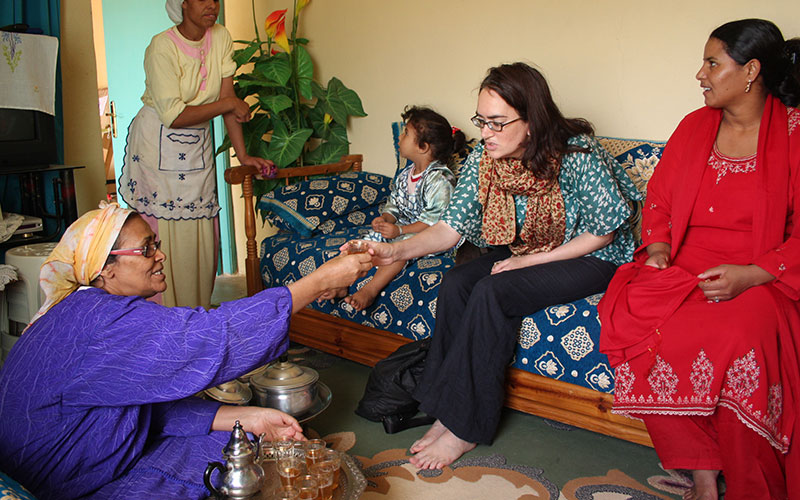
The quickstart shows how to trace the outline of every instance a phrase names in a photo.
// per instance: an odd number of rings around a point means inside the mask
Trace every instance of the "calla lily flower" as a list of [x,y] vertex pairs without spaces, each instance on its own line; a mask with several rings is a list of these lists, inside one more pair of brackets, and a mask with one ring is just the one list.
[[332,116],[330,114],[326,113],[325,113],[323,117],[323,120],[326,125],[330,124],[332,120]]
[[285,29],[285,16],[287,9],[275,11],[268,16],[265,22],[265,31],[269,39],[273,40],[282,48],[287,52],[291,52],[291,48],[288,41]]
[[311,1],[309,0],[297,0],[296,11],[295,9],[295,14],[299,14],[299,12]]

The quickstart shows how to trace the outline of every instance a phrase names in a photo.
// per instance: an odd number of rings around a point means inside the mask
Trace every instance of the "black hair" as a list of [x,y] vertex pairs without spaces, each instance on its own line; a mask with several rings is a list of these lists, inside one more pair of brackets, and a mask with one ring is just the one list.
[[724,24],[715,29],[710,36],[722,42],[728,55],[741,66],[753,59],[757,59],[761,65],[760,75],[762,76],[765,89],[783,102],[786,106],[795,107],[800,103],[800,39],[785,40],[779,28],[772,22],[761,19],[742,19]]
[[406,106],[401,116],[406,125],[414,128],[417,139],[417,145],[422,148],[428,145],[435,160],[447,165],[452,155],[459,152],[464,148],[466,141],[465,133],[452,127],[448,121],[441,115],[429,108],[416,106]]
[[557,177],[561,158],[565,153],[578,152],[588,152],[583,148],[569,145],[567,141],[572,137],[582,134],[593,135],[594,131],[593,127],[587,120],[580,118],[569,119],[564,117],[553,100],[548,84],[541,73],[525,63],[518,62],[491,68],[480,86],[480,90],[489,89],[495,92],[509,105],[514,109],[527,124],[529,133],[522,159],[523,163],[538,178],[552,181]]

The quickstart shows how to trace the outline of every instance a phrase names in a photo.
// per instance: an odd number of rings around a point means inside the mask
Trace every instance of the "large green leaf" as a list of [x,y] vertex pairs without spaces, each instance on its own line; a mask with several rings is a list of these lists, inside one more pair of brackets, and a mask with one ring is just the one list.
[[345,142],[344,143],[338,142],[328,141],[321,144],[311,151],[307,152],[304,156],[304,158],[308,164],[323,164],[336,162],[344,155],[348,154],[349,150],[349,144]]
[[332,140],[344,143],[348,143],[348,139],[346,127],[334,120],[329,120],[326,124],[325,117],[326,112],[324,107],[319,105],[310,109],[308,116],[316,136],[324,140]]
[[293,101],[288,96],[280,94],[279,95],[259,96],[259,100],[263,106],[270,110],[276,115],[282,111],[293,106]]
[[280,120],[274,120],[273,134],[269,146],[269,158],[274,162],[277,167],[282,168],[287,166],[293,162],[299,157],[306,142],[313,132],[312,129],[303,128],[293,131],[288,130]]
[[275,82],[266,78],[243,74],[237,77],[237,82],[240,87],[244,88],[254,86],[269,88],[279,88],[283,86],[283,85]]
[[246,47],[234,51],[233,58],[238,67],[249,62],[251,58],[255,53],[258,49],[259,45],[255,40]]
[[361,101],[356,92],[348,88],[337,78],[333,76],[328,83],[327,92],[327,105],[333,117],[340,123],[345,124],[348,116],[366,116]]
[[295,55],[297,64],[297,80],[299,93],[306,99],[311,100],[313,97],[312,87],[314,66],[311,58],[306,49],[302,46],[297,46]]
[[281,85],[285,86],[291,77],[292,73],[291,64],[286,53],[279,53],[262,62],[256,63],[254,70],[268,79]]

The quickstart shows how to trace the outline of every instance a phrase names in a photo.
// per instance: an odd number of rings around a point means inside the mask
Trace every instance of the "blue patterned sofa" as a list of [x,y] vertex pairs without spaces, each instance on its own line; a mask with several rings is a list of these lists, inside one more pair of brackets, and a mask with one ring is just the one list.
[[[603,294],[598,294],[567,304],[552,306],[524,319],[520,329],[518,343],[508,375],[507,405],[519,410],[650,446],[650,440],[641,422],[610,414],[615,379],[606,357],[598,352],[600,326],[596,306]],[[314,270],[326,260],[336,255],[340,244],[369,232],[369,222],[380,213],[380,206],[388,195],[390,179],[384,175],[351,170],[337,175],[311,179],[281,188],[264,196],[257,205],[279,229],[279,233],[261,242],[258,272],[266,287],[291,282]],[[445,272],[455,265],[453,254],[422,258],[408,266],[386,288],[371,307],[359,313],[342,301],[311,305],[293,319],[290,334],[294,341],[372,366],[403,343],[429,336],[434,326],[437,289]],[[600,142],[618,159],[642,193],[662,151],[663,143],[647,141],[601,138]],[[634,227],[640,227],[641,203],[634,206]],[[355,285],[364,286],[375,270]],[[464,156],[455,159],[457,171]]]

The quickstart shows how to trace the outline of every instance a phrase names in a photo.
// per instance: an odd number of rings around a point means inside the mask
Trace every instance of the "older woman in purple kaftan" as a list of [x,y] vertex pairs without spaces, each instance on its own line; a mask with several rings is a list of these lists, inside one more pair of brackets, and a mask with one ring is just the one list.
[[[44,313],[37,316],[10,353],[0,375],[0,468],[42,499],[105,498],[187,499],[207,496],[202,477],[208,462],[219,460],[235,419],[240,419],[248,432],[303,438],[300,427],[292,417],[272,409],[228,406],[192,396],[202,390],[232,379],[274,359],[287,348],[290,314],[314,300],[334,282],[344,287],[371,267],[369,254],[351,261],[346,256],[289,286],[262,291],[254,296],[226,303],[214,310],[164,307],[144,299],[162,286],[163,254],[148,225],[134,212],[111,206],[86,214],[72,226],[42,269],[42,285],[48,297]],[[78,233],[67,258],[60,251]],[[65,276],[76,283],[66,287],[57,281]],[[86,244],[83,240],[102,237],[107,242]],[[86,261],[96,270],[84,272]],[[53,272],[68,268],[73,274]]]

